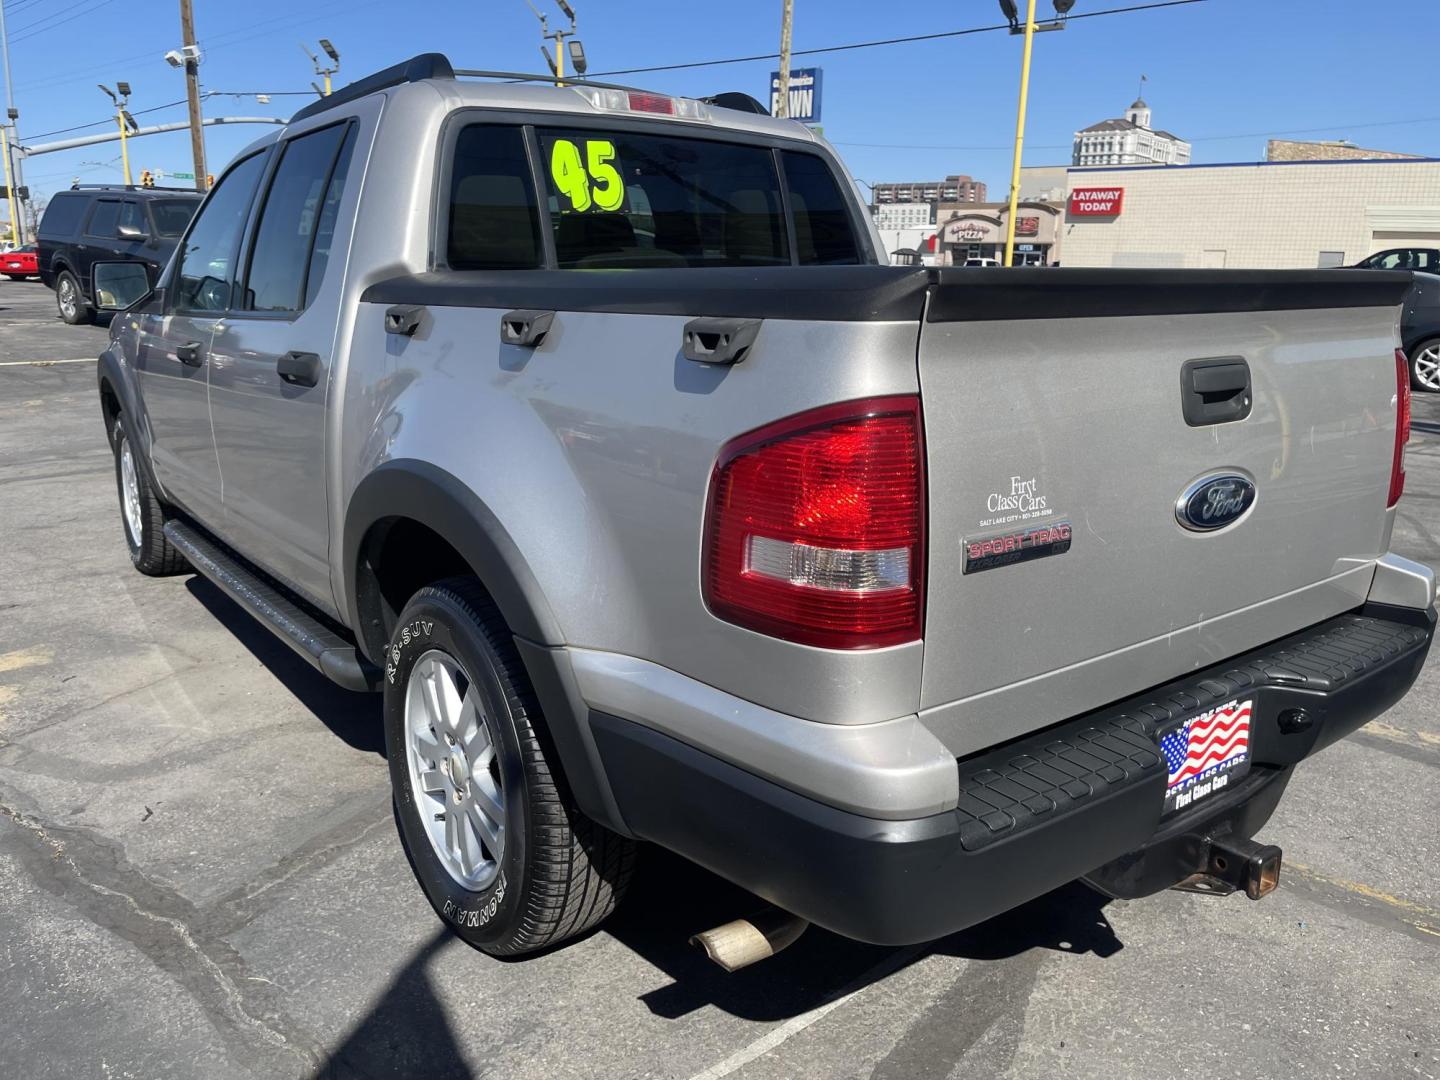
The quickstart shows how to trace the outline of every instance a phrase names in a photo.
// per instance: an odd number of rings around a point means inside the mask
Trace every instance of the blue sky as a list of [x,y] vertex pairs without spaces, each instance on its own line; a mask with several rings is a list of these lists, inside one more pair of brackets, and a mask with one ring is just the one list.
[[[1347,138],[1360,145],[1440,156],[1440,96],[1436,92],[1434,48],[1440,41],[1440,4],[1433,0],[1209,0],[1185,7],[1083,20],[1037,38],[1025,163],[1065,163],[1073,130],[1118,113],[1133,99],[1142,72],[1156,125],[1193,141],[1198,162],[1258,160],[1268,133],[1300,138]],[[1005,195],[1018,79],[1019,41],[1001,32],[798,58],[795,66],[820,65],[825,71],[824,129],[858,177],[868,181],[927,179],[958,171],[988,182],[992,199]],[[304,91],[314,76],[299,44],[329,36],[343,55],[339,84],[422,51],[445,51],[457,66],[537,70],[538,24],[522,0],[252,0],[241,3],[195,0],[204,87],[221,92]],[[108,105],[95,83],[129,80],[133,112],[184,99],[184,79],[161,58],[180,42],[176,0],[4,0],[22,137],[34,143],[69,137],[44,133],[104,119]],[[592,72],[770,52],[777,48],[781,0],[574,0]],[[842,0],[795,0],[794,48],[800,49],[990,25],[1000,20],[995,0],[957,0],[949,5]],[[764,61],[622,78],[671,93],[698,95],[733,89],[765,97],[771,63]],[[67,187],[73,175],[87,182],[119,181],[118,143],[30,158],[26,178],[37,192]],[[188,136],[182,131],[132,142],[132,168],[190,169]],[[210,97],[206,115],[287,115],[308,98],[276,96],[267,107],[251,97]],[[263,130],[257,127],[206,129],[212,172]],[[140,116],[141,124],[185,119],[183,104]],[[1077,0],[1075,14],[1126,5],[1136,0]],[[534,0],[552,13],[554,0]]]

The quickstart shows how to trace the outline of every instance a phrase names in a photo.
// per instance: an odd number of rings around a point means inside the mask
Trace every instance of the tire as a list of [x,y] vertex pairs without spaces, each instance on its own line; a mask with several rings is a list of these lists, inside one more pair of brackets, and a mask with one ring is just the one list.
[[56,287],[57,308],[63,321],[70,325],[79,325],[93,322],[94,313],[86,301],[77,279],[69,270],[61,272],[57,278]]
[[1410,350],[1409,363],[1412,389],[1430,392],[1440,392],[1440,336],[1420,342]]
[[122,528],[132,562],[139,571],[150,576],[169,576],[187,571],[189,567],[183,555],[170,544],[162,530],[167,515],[155,494],[145,467],[134,450],[122,419],[117,417],[112,430],[112,445],[115,461],[117,491],[120,502]]
[[461,577],[419,590],[403,610],[385,657],[384,716],[387,750],[399,833],[420,886],[441,919],[464,941],[493,956],[518,955],[561,943],[596,926],[616,908],[634,871],[635,844],[582,816],[554,770],[536,699],[507,626],[479,582]]

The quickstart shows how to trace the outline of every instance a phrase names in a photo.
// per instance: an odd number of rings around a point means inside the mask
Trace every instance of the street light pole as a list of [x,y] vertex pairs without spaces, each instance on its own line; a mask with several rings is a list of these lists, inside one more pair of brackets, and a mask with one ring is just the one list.
[[7,111],[11,140],[0,140],[4,145],[5,167],[11,217],[12,232],[17,242],[23,244],[27,238],[29,231],[24,216],[24,200],[20,200],[21,216],[17,218],[15,188],[24,185],[23,174],[23,152],[12,160],[10,146],[12,142],[18,146],[18,110],[15,105],[8,50],[8,34],[6,29],[3,0],[0,0],[0,58],[3,62]]
[[100,89],[109,97],[115,105],[122,160],[124,183],[126,187],[133,186],[127,143],[128,128],[131,120],[126,110],[130,88],[128,82],[117,82],[118,95],[103,84],[98,84]]
[[7,194],[10,219],[10,226],[9,233],[11,241],[18,247],[22,242],[20,222],[17,212],[16,196],[11,176],[9,142],[7,135],[7,126],[0,123],[0,157],[3,157],[4,167],[4,177]]
[[1035,0],[1027,0],[1021,76],[1007,220],[1004,266],[1009,267],[1013,266],[1016,219],[1019,192],[1023,142],[1028,98],[1028,86],[1032,52],[1033,35],[1035,31]]

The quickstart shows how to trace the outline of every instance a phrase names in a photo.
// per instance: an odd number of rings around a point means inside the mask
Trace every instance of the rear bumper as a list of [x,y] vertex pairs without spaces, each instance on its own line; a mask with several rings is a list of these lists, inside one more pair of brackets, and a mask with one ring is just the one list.
[[[1435,619],[1433,611],[1371,605],[1165,686],[958,762],[960,796],[953,810],[906,819],[878,819],[821,803],[646,726],[597,711],[589,718],[595,742],[625,823],[634,834],[676,851],[789,911],[846,936],[885,945],[929,940],[971,925],[1082,876],[1115,895],[1143,895],[1187,877],[1194,846],[1212,832],[1247,838],[1265,823],[1296,763],[1363,725],[1398,701],[1416,679],[1431,644]],[[1253,700],[1251,773],[1235,788],[1161,820],[1165,772],[1155,739],[1173,721],[1240,696]]]

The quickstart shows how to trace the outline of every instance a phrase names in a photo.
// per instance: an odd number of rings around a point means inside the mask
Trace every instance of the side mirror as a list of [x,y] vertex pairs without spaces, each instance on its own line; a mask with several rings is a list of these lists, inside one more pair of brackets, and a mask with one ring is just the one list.
[[122,224],[117,227],[118,236],[123,239],[136,241],[149,239],[148,234],[136,227]]
[[105,311],[119,311],[129,308],[150,293],[151,289],[145,268],[142,264],[133,262],[95,263],[92,269],[96,307]]

